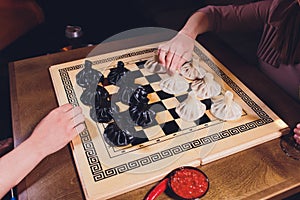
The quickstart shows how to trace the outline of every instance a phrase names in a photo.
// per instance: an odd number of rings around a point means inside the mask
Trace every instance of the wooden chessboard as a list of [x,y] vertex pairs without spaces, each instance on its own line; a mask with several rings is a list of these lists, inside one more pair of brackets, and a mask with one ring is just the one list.
[[[207,110],[201,118],[191,122],[184,121],[175,113],[175,107],[187,97],[187,93],[178,95],[171,95],[164,92],[159,88],[159,81],[168,75],[151,73],[144,69],[144,64],[148,59],[153,57],[155,51],[160,43],[149,45],[98,55],[93,52],[94,56],[52,66],[49,69],[59,104],[71,103],[82,108],[85,116],[86,131],[82,132],[71,142],[75,161],[86,199],[107,199],[159,180],[174,168],[185,165],[196,166],[202,165],[276,138],[281,136],[281,131],[289,127],[224,66],[197,42],[195,46],[193,56],[199,57],[201,66],[207,71],[213,74],[215,79],[222,87],[222,94],[229,89],[234,95],[234,100],[243,108],[243,114],[240,119],[232,121],[223,121],[215,118],[210,112],[211,99],[200,99],[206,106]],[[148,92],[149,104],[157,106],[155,119],[152,124],[144,128],[139,126],[134,127],[135,135],[138,135],[130,145],[119,147],[109,145],[104,139],[103,133],[108,123],[96,123],[90,116],[90,107],[83,104],[80,100],[83,90],[76,82],[76,76],[84,67],[85,59],[93,62],[93,68],[101,72],[105,78],[112,68],[116,67],[117,61],[123,61],[128,70],[139,75],[135,80],[135,84],[144,86]],[[118,86],[112,84],[104,86],[111,96],[117,95]],[[120,102],[115,102],[121,112],[125,112],[128,108]]]

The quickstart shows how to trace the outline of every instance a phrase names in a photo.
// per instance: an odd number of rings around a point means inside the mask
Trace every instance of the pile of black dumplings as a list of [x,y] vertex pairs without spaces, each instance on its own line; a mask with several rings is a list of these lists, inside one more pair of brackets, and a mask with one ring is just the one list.
[[[108,123],[104,132],[104,138],[107,143],[112,146],[125,146],[131,143],[134,139],[134,126],[138,125],[144,127],[150,125],[156,115],[150,108],[146,90],[142,86],[138,86],[134,84],[135,75],[125,68],[123,61],[118,61],[117,66],[111,69],[106,80],[102,73],[92,68],[92,62],[88,60],[85,60],[84,68],[76,75],[77,84],[83,88],[84,90],[80,98],[81,102],[85,105],[90,106],[90,116],[95,122],[104,123]],[[119,87],[118,93],[113,97],[109,93],[104,86],[108,84],[113,84]],[[127,111],[120,113],[117,105],[112,102],[112,98],[116,98],[114,102],[119,101],[129,106]]]

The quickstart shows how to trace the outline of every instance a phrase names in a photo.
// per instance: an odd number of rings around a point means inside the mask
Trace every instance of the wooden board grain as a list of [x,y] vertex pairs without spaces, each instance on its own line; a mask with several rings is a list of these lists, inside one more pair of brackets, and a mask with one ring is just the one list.
[[210,120],[205,123],[194,125],[190,125],[184,122],[180,122],[181,129],[173,134],[150,138],[145,143],[119,148],[109,146],[103,139],[104,124],[94,122],[89,116],[90,108],[81,103],[80,96],[84,90],[77,85],[75,76],[83,67],[85,59],[93,61],[93,68],[98,70],[107,75],[108,70],[116,65],[117,61],[122,60],[127,66],[144,61],[152,57],[155,50],[160,43],[153,44],[100,55],[93,52],[94,56],[70,62],[54,65],[49,68],[58,101],[60,105],[68,102],[81,107],[86,118],[85,122],[87,129],[72,141],[73,154],[86,198],[91,199],[105,199],[113,197],[159,180],[174,168],[185,165],[197,166],[202,165],[273,139],[281,136],[283,130],[289,127],[224,66],[197,42],[194,51],[194,56],[199,57],[202,66],[214,75],[216,81],[220,83],[223,91],[229,90],[233,92],[235,101],[243,108],[243,116],[238,120],[226,122],[213,118],[207,110],[207,115]]

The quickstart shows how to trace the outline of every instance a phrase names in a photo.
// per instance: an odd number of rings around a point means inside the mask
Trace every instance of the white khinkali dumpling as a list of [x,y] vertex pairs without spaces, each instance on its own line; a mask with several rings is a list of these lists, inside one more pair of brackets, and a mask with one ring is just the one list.
[[154,55],[154,56],[146,61],[144,65],[144,68],[148,71],[152,73],[166,73],[167,71],[165,67],[163,65],[159,64],[158,59],[158,55]]
[[206,106],[201,101],[197,99],[194,93],[195,92],[189,92],[187,99],[178,105],[175,110],[177,114],[178,114],[180,118],[186,121],[194,121],[198,119],[203,116],[206,110]]
[[212,74],[210,73],[206,73],[203,79],[193,81],[191,85],[192,90],[195,92],[196,96],[202,99],[206,99],[219,95],[221,92],[221,87],[214,79]]
[[230,91],[226,91],[224,97],[216,100],[212,100],[212,103],[210,111],[216,117],[222,120],[235,120],[241,117],[242,113],[242,109],[240,105],[233,101],[233,93]]
[[174,73],[174,74],[165,79],[161,80],[159,84],[160,88],[165,92],[171,94],[179,94],[187,91],[189,87],[189,83],[181,76],[177,73]]
[[201,79],[205,76],[206,72],[199,64],[199,58],[193,58],[192,62],[185,63],[180,69],[180,74],[184,77],[190,80]]

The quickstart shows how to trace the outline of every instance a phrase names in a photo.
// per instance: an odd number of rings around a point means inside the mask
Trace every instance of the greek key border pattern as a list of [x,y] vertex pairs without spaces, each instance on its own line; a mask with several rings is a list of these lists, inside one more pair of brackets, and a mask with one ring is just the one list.
[[[216,74],[222,78],[241,98],[260,118],[260,119],[237,126],[230,129],[215,133],[211,135],[207,136],[175,146],[171,148],[134,160],[128,162],[108,169],[103,170],[101,163],[91,138],[88,129],[80,134],[80,136],[85,154],[94,180],[96,182],[103,180],[146,165],[171,157],[202,146],[236,135],[263,125],[273,122],[273,119],[271,118],[235,83],[206,56],[199,48],[195,47],[194,50],[197,55],[208,64],[209,67],[214,70]],[[74,105],[78,105],[78,103],[68,72],[74,70],[82,68],[84,64],[80,64],[58,70],[69,102]],[[139,55],[150,53],[157,49],[157,48],[148,49],[124,54],[94,61],[93,64],[100,64]]]
[[[95,174],[97,174],[97,172],[102,170],[102,167],[91,137],[88,131],[86,130],[79,134],[83,147],[91,172],[95,177],[94,173]],[[68,102],[75,106],[79,105],[77,100],[76,95],[71,82],[68,72],[74,70],[79,69],[83,67],[83,64],[79,65],[76,65],[71,67],[65,68],[59,70],[60,76],[64,86],[65,91],[67,96]]]

